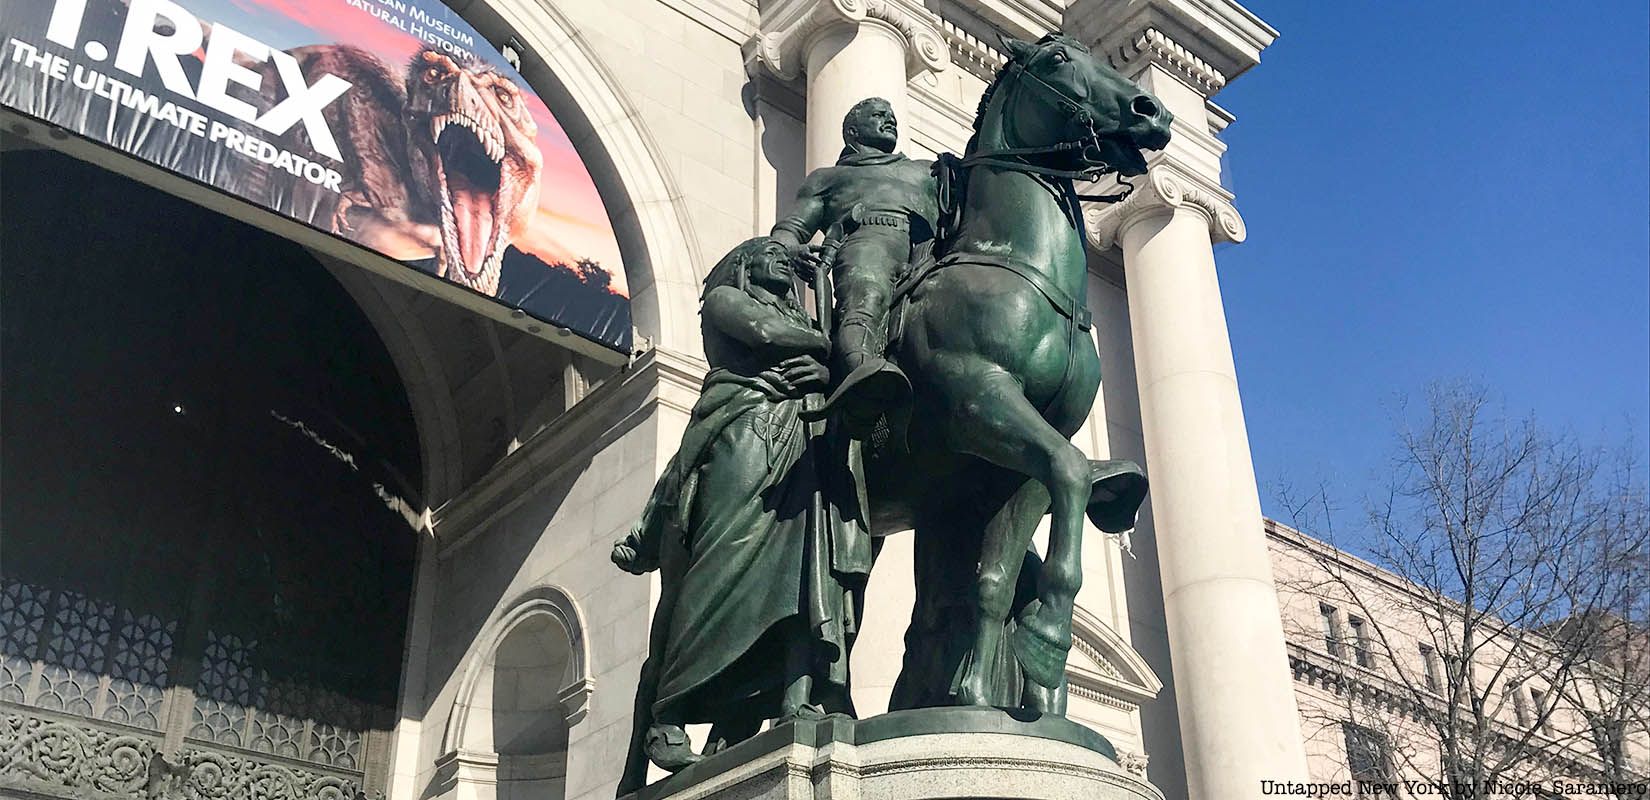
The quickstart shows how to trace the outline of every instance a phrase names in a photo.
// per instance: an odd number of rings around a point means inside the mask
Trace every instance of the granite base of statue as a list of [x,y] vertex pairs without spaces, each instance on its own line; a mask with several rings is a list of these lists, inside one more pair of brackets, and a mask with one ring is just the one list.
[[1088,728],[1055,716],[1036,718],[1000,709],[954,707],[893,712],[858,721],[842,718],[796,722],[773,728],[629,796],[634,800],[937,800],[948,797],[987,800],[1162,800],[1162,793],[1120,766],[1108,741]]
[[[1034,43],[1004,40],[1009,59],[986,91],[966,153],[923,163],[898,154],[894,109],[876,97],[857,103],[843,123],[845,147],[838,163],[807,175],[791,212],[767,235],[739,244],[707,273],[700,321],[709,371],[679,446],[629,535],[614,546],[613,561],[628,573],[660,572],[661,589],[635,699],[633,732],[618,794],[646,800],[804,798],[1159,798],[1158,791],[1123,769],[1105,738],[1066,719],[1066,671],[1086,520],[1106,534],[1131,530],[1148,484],[1133,462],[1090,459],[1069,440],[1092,414],[1101,377],[1087,298],[1083,202],[1118,202],[1147,165],[1141,151],[1166,146],[1172,115],[1075,40],[1052,34]],[[889,714],[856,720],[848,659],[864,614],[864,591],[881,535],[914,536],[914,607]],[[1123,192],[1095,197],[1076,190],[1104,175],[1115,175]],[[1051,516],[1046,551],[1033,547],[1033,532]],[[697,744],[688,730],[709,725]]]

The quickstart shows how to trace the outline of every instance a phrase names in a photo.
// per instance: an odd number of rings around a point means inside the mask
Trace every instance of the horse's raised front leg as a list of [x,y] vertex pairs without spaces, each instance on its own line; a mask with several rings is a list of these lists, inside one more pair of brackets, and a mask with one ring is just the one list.
[[[1049,556],[1038,578],[1038,597],[1022,616],[1016,638],[1016,654],[1028,678],[1047,688],[1059,687],[1070,645],[1070,612],[1082,578],[1080,555],[1083,513],[1089,497],[1089,465],[1086,456],[1050,425],[1024,396],[1018,381],[993,364],[947,387],[967,386],[966,401],[956,404],[948,441],[952,447],[1023,475],[1045,487],[1052,515]],[[958,699],[967,703],[984,704],[984,672],[997,656],[1002,636],[1002,624],[1012,599],[1017,571],[1033,525],[993,525],[987,527],[979,574],[980,617],[975,653]]]

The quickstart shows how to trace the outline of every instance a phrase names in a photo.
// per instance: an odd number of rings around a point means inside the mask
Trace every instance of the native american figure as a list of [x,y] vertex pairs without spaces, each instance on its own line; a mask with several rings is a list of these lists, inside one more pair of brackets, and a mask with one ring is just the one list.
[[699,760],[683,727],[692,723],[712,723],[706,754],[754,736],[763,721],[854,712],[848,688],[849,653],[856,633],[872,553],[857,479],[830,449],[822,427],[802,421],[802,410],[818,403],[830,379],[824,363],[830,339],[810,321],[796,293],[790,246],[765,236],[737,245],[706,277],[700,317],[709,372],[677,452],[659,481],[633,532],[615,544],[612,559],[635,575],[658,569],[663,590],[650,632],[649,653],[639,681],[631,745],[620,793],[645,785],[647,761],[674,772]]

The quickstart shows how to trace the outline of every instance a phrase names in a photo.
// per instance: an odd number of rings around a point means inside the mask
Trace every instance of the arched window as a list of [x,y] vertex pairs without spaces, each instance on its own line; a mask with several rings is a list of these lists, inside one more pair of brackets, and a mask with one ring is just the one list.
[[564,798],[569,730],[585,716],[593,683],[587,678],[587,648],[578,612],[570,599],[558,589],[546,588],[531,592],[511,605],[477,640],[476,656],[461,686],[448,727],[447,752],[438,765],[438,790],[446,797],[464,798],[481,795],[481,787],[496,783],[496,800],[557,800]]

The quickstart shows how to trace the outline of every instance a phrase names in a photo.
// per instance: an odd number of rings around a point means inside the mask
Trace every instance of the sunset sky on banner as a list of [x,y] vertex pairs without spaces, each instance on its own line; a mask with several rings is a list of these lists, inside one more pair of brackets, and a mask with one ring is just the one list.
[[[539,206],[533,224],[511,245],[545,261],[571,263],[578,258],[592,258],[611,274],[613,290],[628,295],[620,254],[605,208],[590,176],[561,126],[539,96],[528,90],[526,99],[539,129],[537,139],[545,160]],[[255,31],[260,40],[281,49],[320,44],[352,44],[376,55],[396,71],[423,45],[421,41],[399,27],[374,16],[374,12],[400,17],[392,6],[373,0],[184,0],[184,5],[204,21],[223,24],[242,32]],[[514,76],[514,72],[478,34],[474,53]],[[413,3],[457,26],[468,26],[437,0]]]

